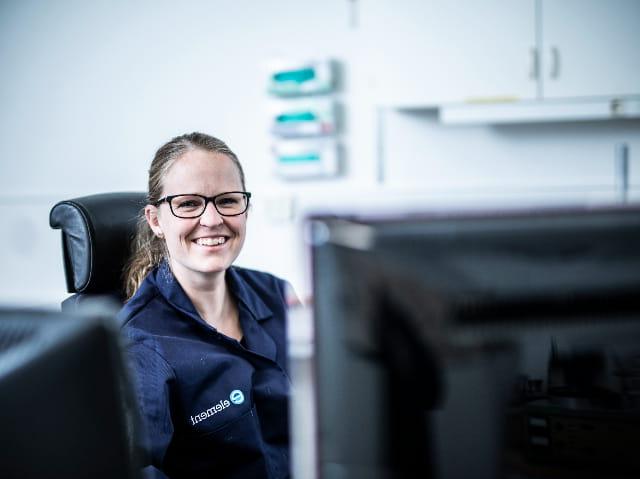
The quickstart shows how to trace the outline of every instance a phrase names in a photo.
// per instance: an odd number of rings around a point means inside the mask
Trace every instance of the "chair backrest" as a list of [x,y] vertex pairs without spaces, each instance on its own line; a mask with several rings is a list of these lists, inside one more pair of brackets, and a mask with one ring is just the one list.
[[146,194],[141,192],[117,192],[91,195],[62,201],[54,205],[50,212],[50,227],[62,230],[62,247],[67,291],[75,294],[62,302],[62,310],[76,309],[89,299],[108,298],[120,303],[124,300],[122,272],[130,253],[131,242],[135,233],[137,219],[146,202]]

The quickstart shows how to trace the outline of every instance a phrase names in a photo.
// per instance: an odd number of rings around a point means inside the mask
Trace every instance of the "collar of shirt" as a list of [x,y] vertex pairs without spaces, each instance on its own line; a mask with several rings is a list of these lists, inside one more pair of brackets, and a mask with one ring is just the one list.
[[[156,270],[154,275],[156,286],[160,292],[171,305],[185,314],[199,321],[202,321],[193,304],[171,272],[168,262],[163,261]],[[233,266],[226,271],[226,279],[231,292],[251,315],[254,318],[259,321],[266,319],[273,316],[271,309],[266,305],[252,287],[243,280]]]
[[[233,266],[226,271],[226,281],[233,295],[237,298],[240,317],[244,335],[247,341],[247,346],[252,350],[270,359],[275,361],[276,349],[272,339],[254,322],[265,320],[273,316],[273,312],[264,302],[250,284],[245,281]],[[153,274],[153,281],[161,295],[176,309],[192,319],[209,327],[204,321],[196,310],[193,304],[173,275],[167,262],[163,261]]]

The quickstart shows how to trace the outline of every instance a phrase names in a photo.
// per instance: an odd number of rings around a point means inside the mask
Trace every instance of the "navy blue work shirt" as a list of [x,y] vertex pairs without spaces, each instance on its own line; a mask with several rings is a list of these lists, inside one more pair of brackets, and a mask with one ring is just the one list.
[[289,478],[288,396],[290,383],[287,371],[286,336],[286,282],[269,274],[233,266],[226,271],[227,285],[237,302],[243,335],[242,343],[223,335],[203,320],[171,272],[165,261],[147,276],[136,293],[126,304],[119,314],[125,336],[143,422],[142,447],[148,454],[150,463],[170,477],[261,478]]

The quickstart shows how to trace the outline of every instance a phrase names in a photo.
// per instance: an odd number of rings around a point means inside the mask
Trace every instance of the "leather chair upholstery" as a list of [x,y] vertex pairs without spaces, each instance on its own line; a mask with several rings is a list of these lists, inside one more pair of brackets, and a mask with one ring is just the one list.
[[62,247],[67,290],[74,295],[62,302],[62,309],[76,309],[89,298],[109,298],[121,304],[124,298],[122,272],[130,253],[130,247],[136,228],[137,218],[146,203],[146,194],[141,192],[120,192],[91,195],[58,202],[50,211],[50,227],[62,230]]

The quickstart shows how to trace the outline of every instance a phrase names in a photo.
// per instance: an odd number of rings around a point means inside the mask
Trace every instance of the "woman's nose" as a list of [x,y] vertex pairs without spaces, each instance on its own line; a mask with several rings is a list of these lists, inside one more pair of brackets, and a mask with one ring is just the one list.
[[200,217],[200,224],[204,226],[215,226],[221,224],[223,221],[223,217],[218,212],[212,202],[208,202],[205,206],[205,209],[203,213]]

